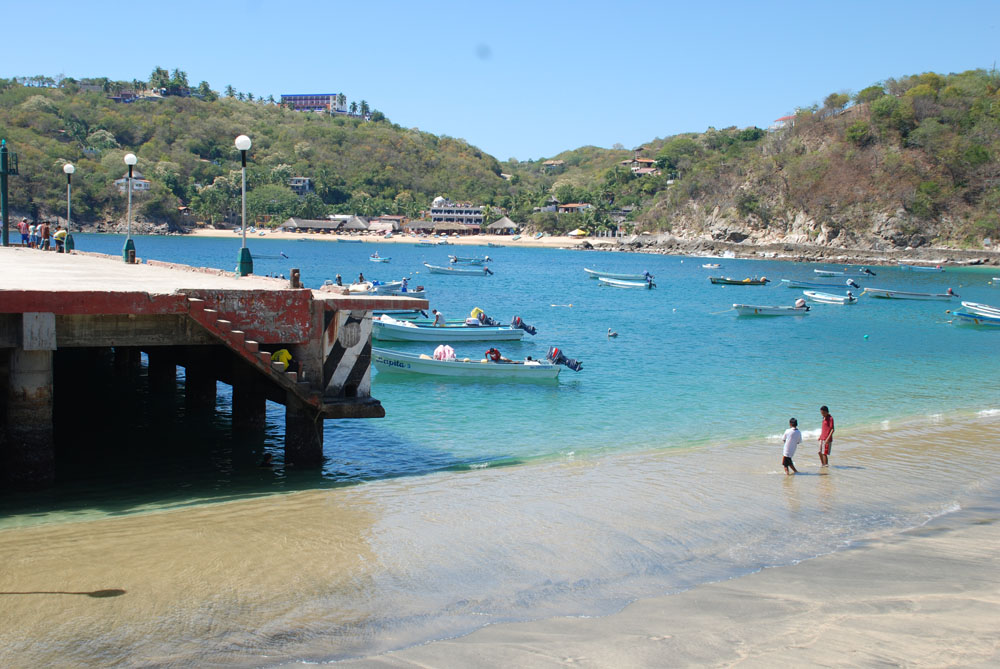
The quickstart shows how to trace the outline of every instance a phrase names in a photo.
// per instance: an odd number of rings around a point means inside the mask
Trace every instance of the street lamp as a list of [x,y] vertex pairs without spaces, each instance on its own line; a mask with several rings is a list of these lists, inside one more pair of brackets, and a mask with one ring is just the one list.
[[67,253],[74,250],[74,241],[71,232],[71,176],[75,172],[75,168],[71,163],[67,163],[63,166],[63,170],[67,178],[67,232],[64,244],[64,251]]
[[251,147],[252,143],[250,138],[245,135],[240,135],[235,140],[235,146],[241,152],[242,164],[242,246],[240,252],[238,264],[238,275],[245,276],[253,273],[253,262],[251,254],[246,245],[246,166],[247,152]]
[[124,162],[128,167],[128,176],[127,180],[128,198],[127,237],[123,250],[123,258],[126,263],[135,263],[135,247],[131,235],[132,209],[132,189],[133,169],[137,162],[137,157],[131,153],[127,153],[124,157]]

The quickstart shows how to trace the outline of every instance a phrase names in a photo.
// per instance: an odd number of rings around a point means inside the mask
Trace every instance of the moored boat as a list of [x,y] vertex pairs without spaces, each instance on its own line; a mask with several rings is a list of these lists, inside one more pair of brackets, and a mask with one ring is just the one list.
[[963,301],[961,306],[970,312],[995,317],[1000,317],[1000,307],[994,307],[986,304]]
[[822,277],[860,277],[875,276],[875,273],[867,268],[862,268],[858,269],[833,270],[819,269],[813,269],[814,273]]
[[363,241],[364,240],[358,239],[350,239],[338,238],[337,241],[339,243],[362,243]]
[[605,272],[584,268],[584,271],[588,274],[590,278],[606,278],[627,281],[643,281],[654,278],[652,274],[646,272],[639,274]]
[[957,299],[960,297],[953,292],[950,287],[946,293],[926,293],[903,291],[899,291],[877,288],[867,288],[862,292],[876,298],[889,299],[916,300],[950,300]]
[[464,323],[449,323],[443,326],[436,326],[398,320],[386,315],[372,321],[372,337],[377,340],[386,341],[456,342],[467,341],[521,341],[526,330],[509,326],[498,326],[468,325]]
[[372,361],[379,372],[408,373],[441,376],[529,380],[556,380],[561,370],[561,365],[555,364],[547,360],[525,360],[514,362],[494,362],[483,359],[457,358],[449,360],[437,360],[425,354],[414,354],[372,347]]
[[733,304],[733,309],[736,311],[738,316],[796,316],[807,315],[809,312],[809,306],[777,306],[755,305]]
[[382,257],[377,255],[373,255],[369,257],[370,262],[386,263],[390,262],[391,258],[389,257]]
[[488,267],[464,266],[466,267],[446,267],[431,265],[427,263],[423,263],[431,273],[440,274],[447,274],[465,276],[480,276],[494,274]]
[[931,266],[910,265],[910,264],[899,263],[898,265],[899,269],[906,271],[923,272],[940,273],[945,271],[941,265]]
[[845,295],[839,295],[810,290],[806,290],[802,293],[812,301],[828,304],[839,304],[844,305],[857,303],[858,299],[850,291]]
[[977,325],[990,326],[1000,326],[1000,315],[993,316],[980,313],[956,311],[953,315],[958,318],[960,322]]
[[766,277],[756,278],[735,279],[728,277],[709,277],[710,283],[718,285],[758,285],[763,286],[770,282]]
[[416,243],[416,246],[421,247],[431,247],[435,245],[434,243],[430,241],[425,239],[422,239]]
[[721,265],[717,263],[708,263],[706,264],[702,264],[701,266],[702,268],[711,269],[717,269],[721,268]]
[[807,288],[812,289],[816,288],[825,289],[834,289],[846,286],[859,289],[862,287],[852,279],[848,279],[845,283],[831,283],[803,281],[788,279],[781,279],[780,281],[783,286],[790,288]]
[[505,248],[505,245],[501,244],[497,244],[492,242],[488,242],[487,246],[493,248]]
[[619,288],[627,288],[650,289],[655,287],[655,284],[651,279],[642,281],[629,281],[604,277],[599,277],[598,279],[601,284]]
[[492,258],[488,256],[479,257],[473,256],[465,256],[449,255],[450,262],[453,264],[468,265],[475,265],[479,266],[488,262],[492,262]]

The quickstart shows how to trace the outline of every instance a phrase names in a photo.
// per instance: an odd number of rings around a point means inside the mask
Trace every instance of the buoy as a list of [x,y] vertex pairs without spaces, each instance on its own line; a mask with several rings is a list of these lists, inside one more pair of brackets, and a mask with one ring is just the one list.
[[865,334],[864,337],[865,340],[869,339],[869,335],[867,334]]

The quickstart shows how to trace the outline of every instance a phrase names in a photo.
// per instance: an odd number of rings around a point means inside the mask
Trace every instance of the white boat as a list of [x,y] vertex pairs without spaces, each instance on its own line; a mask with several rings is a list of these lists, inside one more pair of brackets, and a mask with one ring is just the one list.
[[421,247],[431,247],[435,245],[434,243],[430,241],[425,239],[421,239],[421,240],[417,242],[416,246]]
[[876,288],[865,288],[862,294],[869,294],[873,297],[887,299],[918,300],[951,300],[960,298],[949,288],[947,293],[924,293],[892,290]]
[[943,267],[939,265],[935,266],[926,266],[912,265],[901,263],[898,264],[898,268],[904,271],[927,272],[940,273],[945,271]]
[[414,289],[410,289],[409,283],[404,291],[402,281],[391,281],[389,282],[372,282],[372,293],[379,295],[398,295],[418,298],[422,298],[426,295],[423,286],[418,286]]
[[525,360],[513,362],[489,362],[485,359],[457,358],[453,360],[437,360],[425,354],[414,354],[372,347],[372,361],[379,372],[407,373],[459,377],[473,377],[487,379],[556,380],[561,370],[561,365],[555,364],[547,360]]
[[717,269],[721,268],[721,265],[716,263],[708,263],[706,264],[702,264],[701,266],[702,268],[711,269]]
[[440,274],[446,274],[466,276],[482,276],[494,273],[487,267],[477,267],[473,266],[457,267],[444,267],[432,265],[427,263],[423,263],[431,273]]
[[973,313],[976,313],[992,317],[1000,317],[1000,308],[980,303],[968,302],[964,301],[961,303],[964,308]]
[[644,281],[653,278],[653,275],[647,272],[640,274],[618,273],[605,272],[584,268],[584,271],[592,278],[602,278],[615,279],[625,281]]
[[733,308],[737,313],[738,316],[797,316],[808,315],[809,311],[809,306],[798,307],[794,306],[768,306],[754,305],[734,304]]
[[473,326],[462,323],[449,323],[444,326],[422,325],[407,321],[401,321],[385,315],[372,321],[372,338],[383,341],[408,341],[448,343],[467,341],[520,341],[525,334],[524,330],[508,326]]
[[1000,315],[994,316],[977,313],[971,313],[956,311],[953,315],[958,318],[960,322],[969,323],[976,325],[995,326],[1000,326]]
[[822,277],[860,277],[875,276],[875,273],[866,268],[862,268],[857,270],[836,270],[814,269],[814,273]]
[[389,263],[391,259],[390,257],[370,256],[369,260],[372,262],[385,263]]
[[785,279],[781,279],[781,284],[788,288],[807,288],[812,289],[816,288],[827,289],[834,289],[843,287],[845,285],[849,287],[860,289],[861,286],[851,279],[844,283],[834,283],[814,282]]
[[479,257],[474,256],[468,257],[449,255],[449,258],[452,264],[473,265],[482,265],[493,260],[489,256]]
[[656,286],[651,280],[633,281],[629,281],[604,277],[599,277],[598,279],[601,284],[619,288],[627,288],[650,289]]
[[439,241],[438,240],[437,245],[448,245],[452,244],[445,239],[443,240]]
[[845,295],[838,295],[829,293],[825,293],[811,290],[806,290],[802,293],[810,299],[816,302],[831,304],[839,304],[844,305],[857,303],[858,299],[853,294],[849,293]]

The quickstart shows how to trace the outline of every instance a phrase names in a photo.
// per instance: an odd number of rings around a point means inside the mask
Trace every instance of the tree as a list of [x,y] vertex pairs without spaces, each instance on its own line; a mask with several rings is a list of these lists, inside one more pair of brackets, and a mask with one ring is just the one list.
[[854,99],[856,103],[869,103],[884,96],[885,94],[884,88],[880,85],[873,85],[861,90],[855,95]]
[[847,105],[851,98],[847,94],[841,93],[832,93],[826,97],[824,101],[824,109],[832,111],[840,111]]
[[170,77],[169,73],[166,69],[156,66],[150,76],[149,81],[150,87],[155,89],[166,88],[170,85]]
[[197,88],[197,94],[205,100],[210,102],[216,100],[218,96],[214,91],[212,91],[207,81],[201,81]]
[[174,95],[181,95],[186,94],[189,90],[189,86],[186,73],[178,69],[175,69],[172,74],[168,84],[166,88],[169,94]]
[[358,106],[357,102],[353,101],[350,104],[349,109],[349,113],[352,115],[357,115],[358,111]]
[[235,97],[236,93],[234,88],[231,84],[225,87],[225,96],[229,98]]
[[367,118],[370,113],[370,107],[366,100],[361,100],[360,105],[360,113],[362,117]]
[[344,108],[346,104],[346,96],[342,93],[337,93],[336,100],[337,108],[340,109]]

